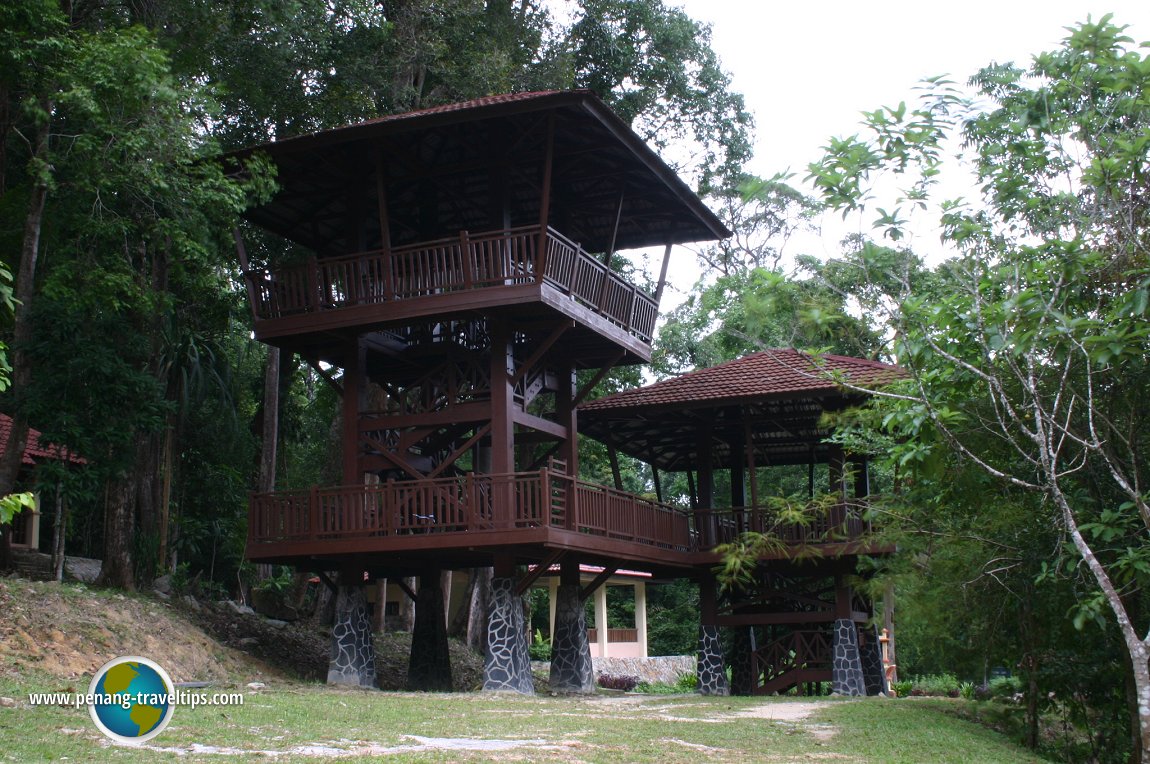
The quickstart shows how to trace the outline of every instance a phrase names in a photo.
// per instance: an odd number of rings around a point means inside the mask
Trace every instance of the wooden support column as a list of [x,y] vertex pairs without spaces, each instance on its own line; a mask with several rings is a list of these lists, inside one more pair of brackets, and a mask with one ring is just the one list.
[[842,447],[833,443],[830,447],[830,456],[828,462],[829,486],[829,492],[835,496],[836,502],[829,518],[831,529],[846,530],[841,527],[846,520],[845,505],[849,495],[847,483],[846,462]]
[[568,361],[560,365],[557,374],[556,410],[558,423],[566,427],[567,437],[559,446],[559,458],[565,462],[568,476],[572,479],[562,482],[566,489],[564,527],[568,529],[577,529],[579,516],[578,497],[575,481],[579,469],[576,404],[577,384],[576,372],[572,363]]
[[390,225],[388,207],[387,182],[387,173],[381,149],[376,152],[375,162],[376,170],[377,209],[380,234],[380,249],[386,258],[390,256],[391,246]]
[[535,277],[537,282],[541,282],[546,271],[546,254],[552,190],[552,183],[554,152],[555,124],[555,113],[553,109],[548,115],[546,128],[547,132],[546,138],[543,170],[541,182],[541,192],[539,225],[540,229],[537,246],[535,268]]
[[755,459],[754,445],[750,421],[749,412],[746,412],[747,416],[744,416],[744,450],[745,458],[749,479],[751,506],[756,507],[759,505],[757,474],[757,467]]
[[869,463],[867,457],[859,457],[852,461],[854,476],[854,497],[858,499],[864,498],[870,495],[869,474]]
[[[730,471],[730,506],[738,511],[735,518],[740,533],[747,530],[747,519],[745,511],[746,503],[744,482],[745,478],[745,471],[742,462],[738,460],[733,460]],[[732,448],[732,452],[736,452],[738,448]]]
[[657,501],[662,504],[664,500],[658,468],[653,463],[651,466]]
[[344,371],[342,408],[342,445],[343,485],[353,485],[361,483],[363,479],[359,463],[359,424],[360,402],[363,391],[363,352],[357,338],[348,349]]
[[[492,336],[490,370],[491,406],[491,452],[490,471],[496,475],[506,475],[515,471],[513,400],[512,374],[514,361],[510,332],[505,320],[493,319],[491,325]],[[496,525],[506,527],[513,524],[515,515],[514,494],[509,483],[505,482],[493,485],[493,512]]]
[[[705,549],[716,544],[716,527],[714,515],[710,512],[714,507],[713,457],[711,427],[709,422],[700,428],[697,441],[698,469],[697,491],[698,497],[697,510],[706,513],[698,516],[696,526]],[[697,522],[704,517],[703,522]]]

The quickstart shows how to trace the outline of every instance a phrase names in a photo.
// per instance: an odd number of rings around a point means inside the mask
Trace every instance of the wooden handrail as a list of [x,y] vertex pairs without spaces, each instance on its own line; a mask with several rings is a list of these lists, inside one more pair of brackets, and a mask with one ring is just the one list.
[[523,226],[482,233],[463,231],[453,237],[323,259],[310,258],[305,264],[276,269],[250,270],[245,273],[258,322],[303,313],[326,311],[461,291],[528,283],[548,283],[644,342],[651,342],[658,311],[655,299],[619,275],[551,227]]
[[[690,537],[688,516],[682,511],[631,494],[584,481],[545,467],[535,472],[491,474],[467,473],[459,476],[410,480],[389,480],[385,483],[316,488],[251,495],[249,543],[256,546],[288,541],[313,541],[357,538],[368,535],[389,536],[417,533],[463,533],[499,527],[509,529],[548,526],[622,539],[637,543],[687,551]],[[509,510],[496,516],[496,509],[505,507]]]

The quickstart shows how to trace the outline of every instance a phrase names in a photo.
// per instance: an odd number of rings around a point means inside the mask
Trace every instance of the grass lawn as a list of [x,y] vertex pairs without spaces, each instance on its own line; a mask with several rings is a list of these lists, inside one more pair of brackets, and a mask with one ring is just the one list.
[[[58,678],[0,676],[0,696],[17,702],[0,708],[0,761],[85,761],[140,762],[162,760],[221,762],[245,760],[264,751],[263,757],[294,761],[471,761],[714,762],[757,761],[780,762],[819,760],[850,762],[1040,762],[998,734],[947,714],[945,703],[878,699],[805,701],[801,700],[683,696],[600,695],[588,698],[362,692],[304,684],[276,683],[255,692],[247,689],[243,706],[177,708],[169,728],[142,748],[112,745],[94,728],[86,709],[28,706],[28,693],[66,691],[70,687]],[[236,690],[218,685],[210,691]]]

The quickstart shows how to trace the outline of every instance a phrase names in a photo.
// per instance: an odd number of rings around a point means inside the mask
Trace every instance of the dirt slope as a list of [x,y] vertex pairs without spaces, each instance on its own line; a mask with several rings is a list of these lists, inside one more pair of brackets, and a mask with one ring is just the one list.
[[214,641],[188,614],[158,599],[108,590],[89,589],[83,585],[34,582],[16,578],[0,578],[0,671],[22,674],[28,671],[38,671],[69,680],[91,675],[108,660],[118,656],[139,655],[153,659],[167,670],[174,681],[261,681],[284,678],[284,674],[243,653]]

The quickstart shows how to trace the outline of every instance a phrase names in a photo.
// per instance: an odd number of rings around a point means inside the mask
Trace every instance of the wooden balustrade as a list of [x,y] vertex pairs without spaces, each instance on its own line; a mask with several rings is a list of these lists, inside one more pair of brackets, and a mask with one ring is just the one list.
[[833,505],[827,509],[816,503],[807,508],[808,521],[804,523],[787,522],[781,519],[776,511],[768,507],[749,507],[703,510],[694,513],[694,526],[700,547],[706,548],[735,541],[743,532],[753,532],[772,536],[786,544],[816,544],[855,540],[871,533],[871,523],[864,517],[866,506],[862,501],[852,501]]
[[[609,628],[607,631],[607,639],[608,643],[636,643],[639,641],[638,634],[638,630],[634,628]],[[589,643],[595,643],[598,639],[598,630],[595,628],[590,628],[586,630]]]
[[664,548],[688,551],[690,538],[687,515],[668,506],[544,469],[536,472],[503,474],[467,474],[455,477],[419,480],[390,480],[385,483],[259,494],[250,497],[249,544],[254,545],[434,533],[454,533],[552,526]]
[[375,251],[334,258],[314,259],[296,266],[248,272],[258,320],[453,293],[460,291],[545,282],[647,343],[651,342],[658,310],[655,299],[622,278],[577,245],[549,227],[541,272],[538,267],[539,226],[531,226],[478,234],[463,231],[456,237],[394,248],[389,252]]

